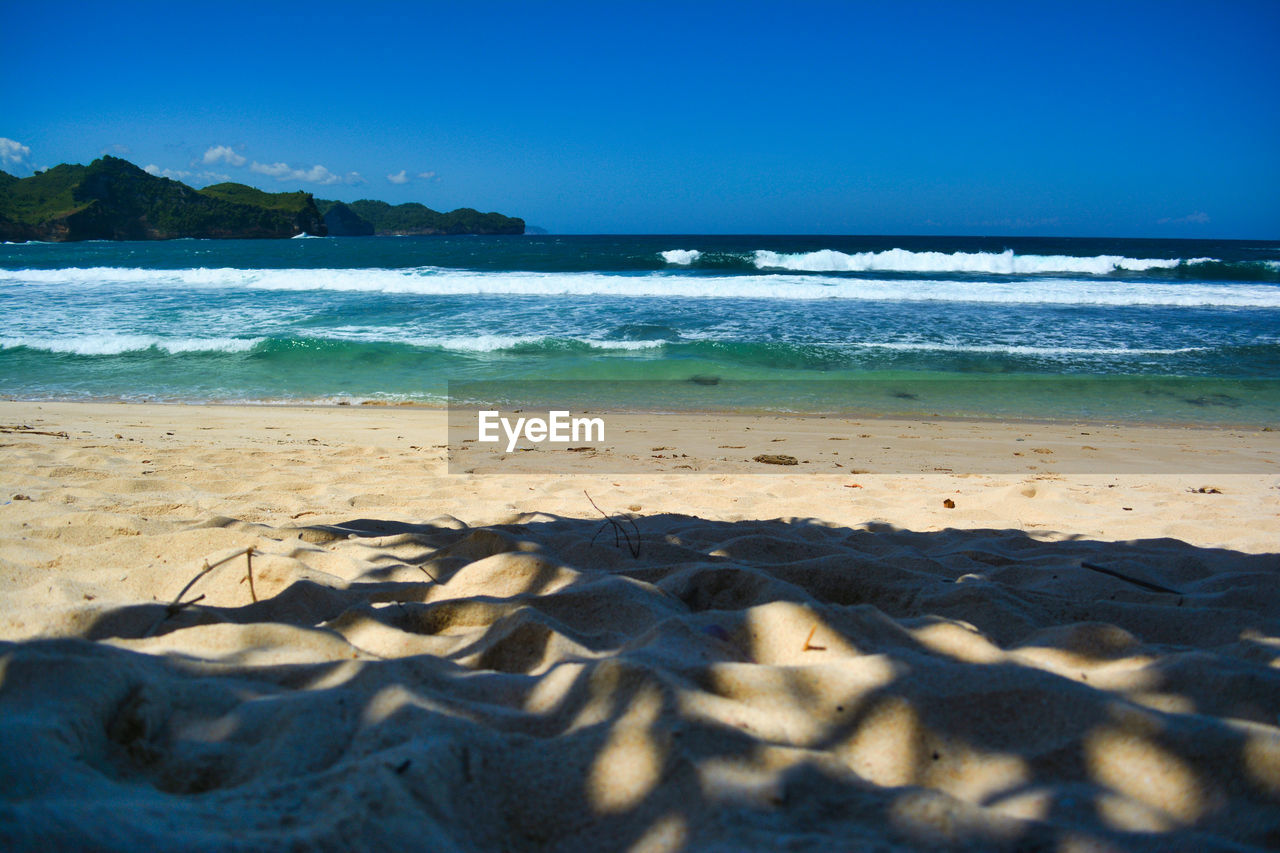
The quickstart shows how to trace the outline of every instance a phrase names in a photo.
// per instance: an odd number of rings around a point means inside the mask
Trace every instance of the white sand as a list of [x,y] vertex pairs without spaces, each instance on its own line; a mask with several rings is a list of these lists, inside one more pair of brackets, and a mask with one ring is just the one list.
[[[469,466],[493,474],[446,474],[444,415],[428,410],[0,403],[0,446],[0,849],[798,849],[1262,849],[1280,847],[1280,433],[763,418],[723,424],[693,416],[663,426],[664,445],[639,416],[605,453],[520,452]],[[252,547],[253,593],[242,554],[199,578],[176,613],[165,608],[203,565]],[[809,463],[760,475],[754,454],[789,453]],[[633,517],[622,540],[583,494],[608,513]],[[766,441],[732,449],[746,423]]]

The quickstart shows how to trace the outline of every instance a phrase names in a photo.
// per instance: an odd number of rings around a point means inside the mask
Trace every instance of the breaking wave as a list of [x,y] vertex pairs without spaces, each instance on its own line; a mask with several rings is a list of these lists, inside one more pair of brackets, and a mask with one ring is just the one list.
[[11,337],[0,338],[0,350],[15,350],[20,348],[47,353],[86,356],[116,356],[132,354],[175,355],[193,354],[248,353],[267,355],[289,352],[343,351],[364,352],[369,348],[394,347],[418,350],[439,350],[462,353],[538,353],[606,351],[634,351],[659,348],[666,343],[661,340],[601,340],[569,337],[484,335],[431,337],[383,335],[342,335],[321,338],[303,337],[264,338],[167,338],[143,335],[86,335]]
[[678,265],[688,265],[696,261],[701,257],[702,253],[697,250],[686,250],[677,249],[660,252],[660,256],[668,263]]
[[882,279],[796,274],[638,274],[526,272],[478,272],[422,267],[411,269],[192,269],[68,268],[49,270],[0,270],[0,286],[42,285],[65,295],[64,289],[79,292],[117,288],[193,289],[198,288],[258,291],[322,291],[432,296],[585,297],[778,300],[853,300],[857,301],[1136,306],[1280,308],[1280,288],[1268,283],[1158,280],[1128,281],[1103,278],[1044,277],[1031,284],[1019,279]]
[[48,352],[89,356],[100,355],[116,355],[154,351],[170,354],[197,353],[234,353],[247,352],[263,341],[263,338],[173,338],[147,335],[92,334],[66,337],[36,336],[0,337],[0,350],[23,348]]
[[916,252],[898,249],[879,252],[846,253],[830,250],[793,254],[784,254],[763,250],[755,251],[754,263],[757,268],[815,272],[854,272],[981,273],[1004,275],[1022,275],[1071,273],[1104,276],[1119,270],[1142,272],[1153,269],[1172,269],[1183,263],[1195,264],[1213,259],[1141,259],[1109,255],[1086,257],[1059,255],[1016,255],[1011,249],[1000,253],[979,252],[969,253]]

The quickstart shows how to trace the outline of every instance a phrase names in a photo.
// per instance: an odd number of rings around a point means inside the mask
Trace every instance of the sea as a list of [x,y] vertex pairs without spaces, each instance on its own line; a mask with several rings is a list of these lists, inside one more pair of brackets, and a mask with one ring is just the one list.
[[313,238],[271,241],[208,240],[0,244],[0,397],[28,400],[101,400],[203,403],[444,404],[482,389],[514,401],[523,387],[590,396],[593,404],[632,408],[1085,420],[1259,427],[1280,424],[1280,242],[996,237],[606,236],[520,236]]

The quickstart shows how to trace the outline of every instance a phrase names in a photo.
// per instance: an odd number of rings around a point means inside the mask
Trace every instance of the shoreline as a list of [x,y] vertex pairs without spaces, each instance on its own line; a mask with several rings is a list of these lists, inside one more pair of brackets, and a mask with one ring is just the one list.
[[[810,456],[830,456],[824,441],[854,439],[856,434],[867,453],[904,461],[902,465],[863,465],[859,473],[1064,474],[1156,474],[1193,473],[1280,475],[1280,432],[1267,427],[1101,421],[817,414],[785,412],[619,410],[582,409],[575,414],[602,415],[614,428],[596,450],[634,457],[665,441],[691,442],[708,461],[743,463],[713,473],[781,473],[776,468],[745,464],[744,454],[715,453],[722,449],[751,449],[763,453],[781,449],[746,432],[783,431]],[[343,427],[382,416],[419,419],[418,428],[435,432],[431,443],[447,463],[462,442],[473,438],[474,408],[424,405],[359,405],[291,403],[17,401],[0,399],[0,426],[12,418],[8,412],[37,411],[46,413],[36,418],[135,415],[179,420],[208,411],[248,420],[270,411],[282,419],[295,412],[325,422],[328,428]],[[1058,458],[1038,460],[1048,464],[1030,468],[1018,461],[1031,445],[1051,443]],[[498,444],[486,458],[497,467],[478,473],[501,474],[508,455]],[[663,467],[649,463],[618,472],[597,464],[597,473],[658,473]],[[555,473],[555,469],[511,463],[505,473]],[[568,449],[522,442],[517,451]],[[730,441],[751,443],[743,448],[720,446]],[[936,459],[926,461],[921,440]],[[1217,464],[1193,464],[1213,455]],[[592,473],[589,466],[572,468],[573,472]],[[1197,440],[1194,448],[1185,443],[1190,436]],[[1134,447],[1151,452],[1135,454]],[[809,473],[794,469],[782,473]]]
[[[867,411],[789,411],[755,408],[733,408],[665,409],[628,406],[609,410],[610,414],[628,417],[642,416],[784,418],[823,420],[863,420],[911,423],[932,422],[936,423],[1044,426],[1091,426],[1101,428],[1128,429],[1225,431],[1264,433],[1280,432],[1280,427],[1267,423],[1228,421],[1217,422],[1068,417],[1059,418],[1026,416],[1008,417],[944,414],[902,414]],[[448,402],[383,400],[375,398],[356,398],[332,402],[310,399],[287,400],[275,399],[251,400],[202,399],[129,399],[116,397],[86,398],[0,396],[0,404],[29,405],[142,406],[203,408],[210,407],[257,409],[376,410],[383,409],[448,413],[452,410],[473,411],[476,405],[452,407]]]
[[[1280,552],[1280,432],[1229,430],[763,416],[672,416],[657,423],[649,416],[611,417],[607,440],[590,453],[546,446],[507,453],[499,446],[462,452],[444,409],[407,407],[189,406],[163,404],[19,403],[0,401],[0,426],[23,426],[68,437],[0,435],[16,466],[2,481],[17,494],[23,471],[41,477],[34,453],[85,454],[99,461],[69,467],[94,481],[111,469],[118,478],[135,466],[153,481],[121,480],[122,489],[156,489],[209,475],[222,482],[244,464],[246,481],[230,491],[242,499],[253,493],[253,472],[277,473],[292,484],[281,505],[299,513],[339,515],[357,504],[393,505],[406,488],[417,496],[398,507],[398,517],[469,516],[468,523],[491,523],[521,512],[592,513],[579,485],[610,497],[614,510],[661,500],[662,511],[741,517],[750,507],[765,517],[800,515],[853,525],[875,518],[908,528],[949,524],[1082,532],[1119,538],[1169,535],[1194,543]],[[192,507],[234,516],[238,501],[208,494]],[[798,464],[786,466],[755,462],[759,454],[793,455]],[[318,506],[306,505],[306,493],[316,494]],[[949,495],[957,508],[942,506]]]

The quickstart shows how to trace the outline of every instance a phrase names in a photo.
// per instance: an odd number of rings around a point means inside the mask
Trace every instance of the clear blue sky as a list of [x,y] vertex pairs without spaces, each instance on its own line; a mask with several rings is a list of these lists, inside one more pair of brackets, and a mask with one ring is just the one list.
[[1280,238],[1280,2],[823,2],[625,3],[491,2],[93,3],[0,0],[0,167],[13,173],[115,153],[198,186],[226,177],[272,190],[306,189],[320,197],[422,202],[437,209],[471,206],[523,216],[529,223],[566,233],[879,233]]

